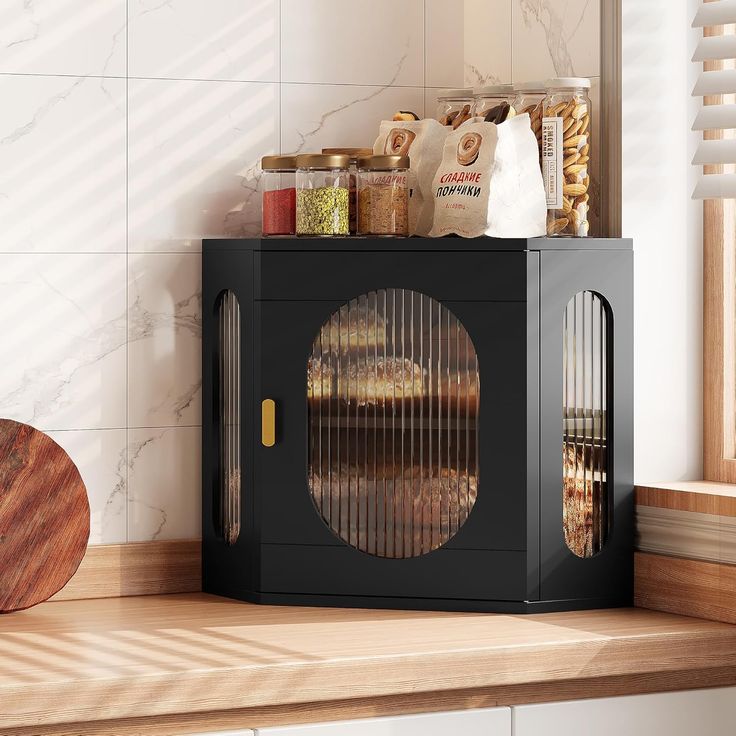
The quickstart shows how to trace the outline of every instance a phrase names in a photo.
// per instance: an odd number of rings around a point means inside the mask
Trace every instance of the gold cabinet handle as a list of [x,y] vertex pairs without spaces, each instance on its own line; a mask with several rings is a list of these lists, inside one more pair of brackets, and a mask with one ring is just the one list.
[[271,399],[264,399],[262,402],[262,445],[265,447],[274,447],[276,440],[276,408],[275,401]]

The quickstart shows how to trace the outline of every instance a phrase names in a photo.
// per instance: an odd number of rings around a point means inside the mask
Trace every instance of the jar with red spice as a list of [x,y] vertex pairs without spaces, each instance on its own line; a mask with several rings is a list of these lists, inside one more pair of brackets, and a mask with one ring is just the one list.
[[296,156],[270,155],[262,158],[261,165],[263,174],[262,179],[262,234],[267,237],[278,236],[294,236],[296,229]]

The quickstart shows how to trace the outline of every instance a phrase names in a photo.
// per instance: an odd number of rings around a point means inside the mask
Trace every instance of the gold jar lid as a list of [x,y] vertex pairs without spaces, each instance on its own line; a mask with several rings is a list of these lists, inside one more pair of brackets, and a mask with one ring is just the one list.
[[358,167],[362,169],[372,169],[376,170],[395,169],[408,169],[410,165],[410,157],[406,155],[371,155],[358,158]]
[[294,170],[296,167],[296,160],[298,158],[294,155],[267,155],[262,158],[261,163],[261,170]]
[[296,159],[296,165],[297,169],[348,169],[350,162],[350,156],[342,154],[299,154]]
[[332,148],[322,148],[322,154],[337,154],[349,156],[351,166],[356,165],[359,158],[365,156],[369,156],[373,154],[373,149],[368,147],[336,147]]

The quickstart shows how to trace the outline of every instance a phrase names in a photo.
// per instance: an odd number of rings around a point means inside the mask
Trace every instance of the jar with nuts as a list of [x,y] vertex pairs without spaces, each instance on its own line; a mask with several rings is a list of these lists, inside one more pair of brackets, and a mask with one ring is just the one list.
[[535,82],[517,83],[514,88],[515,92],[515,98],[512,104],[518,115],[525,113],[529,115],[532,129],[537,139],[541,161],[542,133],[543,104],[546,94],[546,88],[544,82]]
[[583,237],[588,235],[590,206],[591,104],[589,96],[590,80],[585,78],[560,78],[547,81],[547,94],[544,100],[544,115],[542,123],[542,168],[548,207],[547,230],[549,236]]

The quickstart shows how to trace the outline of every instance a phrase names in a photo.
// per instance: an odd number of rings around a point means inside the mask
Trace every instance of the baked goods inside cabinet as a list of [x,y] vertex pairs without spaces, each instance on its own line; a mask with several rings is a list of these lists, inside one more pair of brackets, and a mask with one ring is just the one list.
[[307,367],[307,388],[309,435],[308,485],[316,507],[329,528],[344,541],[366,553],[381,557],[400,558],[420,556],[447,543],[466,521],[477,499],[479,474],[477,426],[480,388],[477,356],[470,335],[451,311],[426,295],[403,289],[383,289],[356,297],[331,315],[316,337]]

